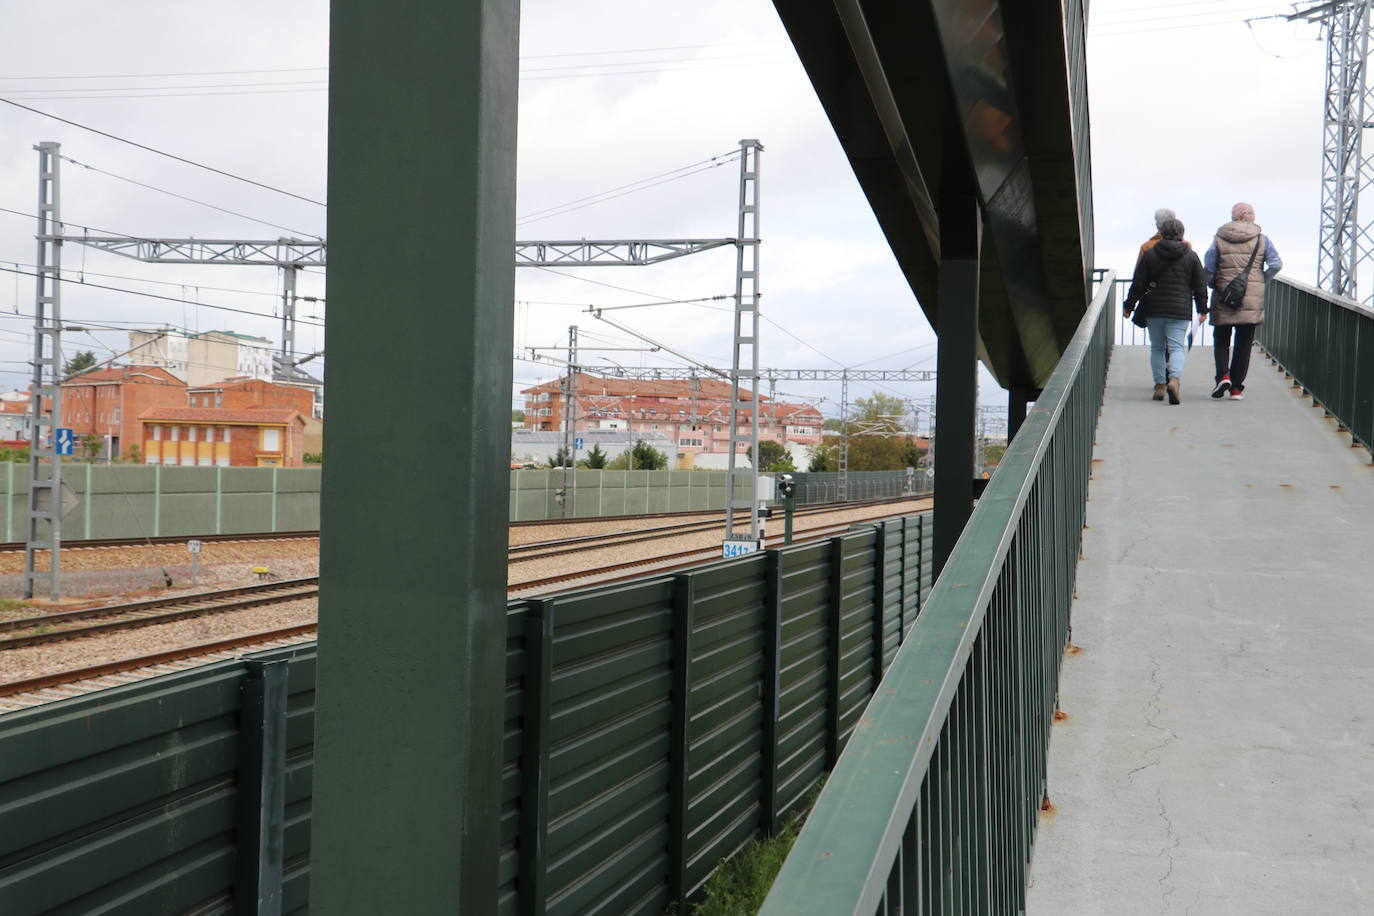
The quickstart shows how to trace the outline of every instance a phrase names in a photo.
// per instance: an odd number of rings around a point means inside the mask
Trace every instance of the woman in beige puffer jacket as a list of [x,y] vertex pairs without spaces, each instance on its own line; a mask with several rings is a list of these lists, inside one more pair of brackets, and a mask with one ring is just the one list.
[[[1232,209],[1232,221],[1219,228],[1204,258],[1204,265],[1213,293],[1210,321],[1214,328],[1215,386],[1211,397],[1221,399],[1229,393],[1231,400],[1242,400],[1256,326],[1263,323],[1266,280],[1273,278],[1282,267],[1282,262],[1272,243],[1255,222],[1255,210],[1249,203],[1237,203]],[[1247,263],[1249,268],[1246,290],[1240,308],[1232,309],[1221,304],[1219,293],[1237,276],[1246,270]]]

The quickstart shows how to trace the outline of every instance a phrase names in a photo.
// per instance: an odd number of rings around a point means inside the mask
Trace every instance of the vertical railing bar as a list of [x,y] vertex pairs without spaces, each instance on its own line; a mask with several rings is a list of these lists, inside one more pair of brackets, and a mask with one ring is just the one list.
[[873,660],[872,669],[872,691],[876,691],[884,672],[886,616],[886,576],[888,539],[886,522],[880,522],[874,526],[873,602],[872,618],[873,622],[872,645]]
[[828,714],[826,742],[827,769],[833,769],[839,755],[839,739],[841,728],[841,706],[843,606],[844,588],[844,552],[845,542],[842,536],[829,538],[829,578],[828,663],[829,673],[827,698]]
[[763,713],[761,800],[763,823],[768,836],[776,835],[781,827],[781,816],[778,799],[778,775],[780,698],[781,690],[781,635],[783,602],[784,550],[768,550],[766,554],[766,583],[764,609],[764,640],[761,701]]
[[289,663],[286,659],[246,661],[246,675],[241,685],[241,738],[242,756],[239,780],[239,828],[237,834],[238,874],[234,892],[234,911],[239,916],[277,916],[281,914],[285,812],[285,777]]
[[552,692],[552,647],[556,599],[532,599],[524,623],[524,666],[522,684],[522,711],[520,775],[521,779],[517,879],[518,905],[521,916],[544,916],[547,898],[547,856],[550,738]]
[[[669,811],[668,851],[671,899],[676,901],[679,912],[685,913],[687,909],[689,851],[687,847],[690,833],[688,788],[690,741],[690,698],[695,595],[694,576],[690,574],[678,574],[673,576],[672,645],[672,672],[670,728]],[[766,810],[777,809],[774,802]]]

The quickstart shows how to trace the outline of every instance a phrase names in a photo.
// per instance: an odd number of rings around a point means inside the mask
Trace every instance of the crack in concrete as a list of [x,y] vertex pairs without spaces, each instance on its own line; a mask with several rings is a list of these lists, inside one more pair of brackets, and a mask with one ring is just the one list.
[[1158,856],[1168,858],[1168,869],[1160,878],[1158,883],[1164,891],[1163,898],[1163,912],[1169,912],[1168,902],[1175,890],[1171,884],[1167,884],[1172,875],[1175,864],[1173,852],[1181,845],[1181,841],[1174,832],[1174,828],[1171,820],[1168,815],[1162,796],[1162,789],[1156,789],[1155,795],[1159,816],[1164,823],[1167,837],[1171,839],[1173,843],[1162,848]]
[[1180,739],[1174,730],[1164,727],[1156,721],[1161,714],[1162,693],[1165,686],[1159,677],[1161,666],[1157,656],[1150,656],[1151,667],[1150,680],[1154,688],[1152,695],[1146,704],[1145,726],[1163,735],[1162,741],[1145,750],[1142,756],[1145,760],[1143,764],[1125,773],[1127,787],[1133,787],[1135,776],[1144,770],[1159,765],[1162,759],[1163,750],[1171,743]]

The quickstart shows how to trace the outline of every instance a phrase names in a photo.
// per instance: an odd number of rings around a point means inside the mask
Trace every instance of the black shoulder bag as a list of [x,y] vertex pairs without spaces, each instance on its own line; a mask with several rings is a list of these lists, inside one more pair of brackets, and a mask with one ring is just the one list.
[[1230,280],[1226,286],[1218,292],[1218,299],[1222,305],[1230,309],[1235,310],[1241,307],[1247,288],[1249,274],[1259,250],[1265,240],[1262,232],[1257,240],[1255,248],[1242,271]]

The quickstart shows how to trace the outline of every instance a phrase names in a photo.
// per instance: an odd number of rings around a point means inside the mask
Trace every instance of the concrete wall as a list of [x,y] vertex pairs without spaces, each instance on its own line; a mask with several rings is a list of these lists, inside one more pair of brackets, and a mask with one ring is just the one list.
[[[318,530],[320,469],[179,467],[70,464],[63,467],[63,481],[77,495],[78,504],[62,521],[63,539],[150,537],[226,533]],[[28,499],[28,464],[8,463],[0,466],[0,503],[4,508],[4,541],[12,542],[25,540]]]

